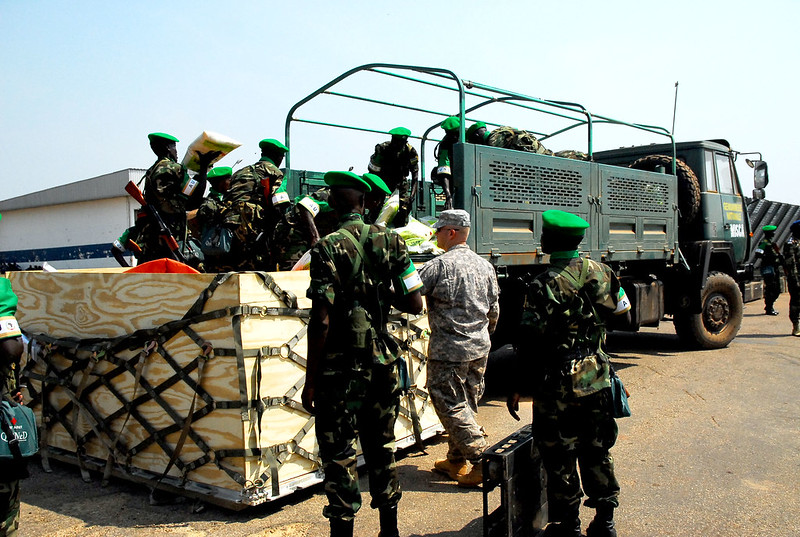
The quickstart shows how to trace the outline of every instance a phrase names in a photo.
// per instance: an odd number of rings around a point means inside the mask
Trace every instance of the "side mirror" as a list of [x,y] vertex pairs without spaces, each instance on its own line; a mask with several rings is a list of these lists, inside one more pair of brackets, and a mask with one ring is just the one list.
[[752,161],[746,158],[746,164],[754,169],[754,185],[756,189],[763,189],[769,184],[767,164],[764,160],[756,160]]

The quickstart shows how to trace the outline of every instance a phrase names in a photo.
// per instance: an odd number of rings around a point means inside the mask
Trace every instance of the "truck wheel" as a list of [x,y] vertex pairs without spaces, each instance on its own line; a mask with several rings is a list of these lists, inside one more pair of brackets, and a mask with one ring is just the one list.
[[694,347],[705,349],[715,349],[727,346],[739,331],[743,316],[743,302],[740,290],[734,279],[727,274],[719,272],[713,272],[708,275],[701,295],[702,312],[695,314],[688,313],[681,315],[676,314],[674,322],[676,332],[683,341]]
[[[689,166],[679,159],[676,166],[678,185],[678,206],[680,213],[679,225],[688,227],[695,221],[700,209],[700,187],[698,178]],[[649,171],[655,171],[657,167],[664,167],[668,174],[672,170],[672,157],[665,155],[651,155],[637,160],[630,165],[631,168]]]

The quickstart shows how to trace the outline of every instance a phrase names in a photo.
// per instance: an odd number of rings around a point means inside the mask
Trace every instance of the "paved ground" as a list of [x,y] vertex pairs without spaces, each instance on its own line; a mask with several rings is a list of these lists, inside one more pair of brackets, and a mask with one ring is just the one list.
[[[747,304],[741,333],[728,349],[699,352],[682,352],[670,323],[637,335],[614,335],[611,340],[614,362],[632,395],[633,417],[619,421],[620,438],[613,452],[622,489],[622,506],[617,515],[620,537],[681,536],[748,536],[795,537],[800,534],[798,486],[800,479],[800,338],[789,337],[788,295],[782,295],[776,306],[783,314],[778,318],[764,316],[762,303]],[[85,484],[74,467],[57,465],[52,475],[35,469],[33,477],[23,483],[21,536],[149,536],[164,535],[248,537],[327,535],[327,525],[320,514],[325,499],[318,487],[287,500],[233,514],[211,506],[196,514],[192,502],[151,508],[145,488],[118,481],[103,489],[98,482]],[[427,443],[427,454],[410,454],[399,462],[404,495],[401,505],[401,535],[435,537],[482,536],[482,493],[459,489],[429,472],[434,460],[443,456],[447,445],[439,438]],[[507,415],[504,400],[496,386],[497,370],[493,390],[482,404],[481,419],[492,441],[501,439],[521,426]],[[377,514],[365,507],[357,518],[356,535],[360,537],[377,535]],[[529,400],[521,416],[530,421]],[[587,511],[583,517],[585,525],[592,516]]]

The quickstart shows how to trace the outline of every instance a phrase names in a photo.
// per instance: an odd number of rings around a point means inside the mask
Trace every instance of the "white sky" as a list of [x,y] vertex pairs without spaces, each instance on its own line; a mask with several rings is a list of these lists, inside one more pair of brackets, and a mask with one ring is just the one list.
[[[219,132],[244,143],[219,165],[249,164],[258,157],[257,140],[268,137],[284,139],[284,121],[291,105],[348,69],[367,63],[384,62],[448,68],[463,78],[533,96],[580,103],[593,112],[621,120],[672,128],[674,82],[680,81],[675,135],[678,141],[725,138],[739,151],[760,151],[771,167],[767,199],[800,204],[795,160],[800,149],[800,114],[797,105],[800,3],[795,0],[735,1],[531,1],[385,2],[354,0],[345,2],[297,1],[280,3],[261,1],[82,1],[0,0],[0,150],[3,156],[1,200],[131,167],[148,168],[154,160],[145,135],[158,130],[178,136],[180,155],[202,130]],[[342,134],[339,130],[301,126],[292,130],[292,168],[322,171],[353,166],[363,172],[374,145],[387,136]],[[402,124],[418,133],[435,120],[382,114],[370,106],[351,107],[326,99],[298,115],[388,130]],[[399,100],[379,85],[357,88],[358,79],[347,88],[378,99]],[[595,151],[641,141],[603,138],[605,130],[597,130]],[[743,191],[749,195],[753,177],[740,167]],[[537,126],[505,116],[501,122],[532,130]],[[583,148],[554,142],[550,149]],[[429,101],[416,99],[415,106],[427,106]]]

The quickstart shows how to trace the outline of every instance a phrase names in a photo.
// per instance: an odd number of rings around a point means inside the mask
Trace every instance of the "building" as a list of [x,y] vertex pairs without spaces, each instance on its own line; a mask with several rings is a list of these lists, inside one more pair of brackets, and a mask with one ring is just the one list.
[[[0,264],[18,264],[21,268],[40,267],[45,262],[57,269],[94,268],[119,267],[111,253],[111,245],[134,221],[134,211],[139,204],[125,192],[124,188],[128,181],[140,182],[146,171],[142,169],[126,169],[120,171],[9,199],[0,202]],[[128,263],[135,264],[131,256]]]

